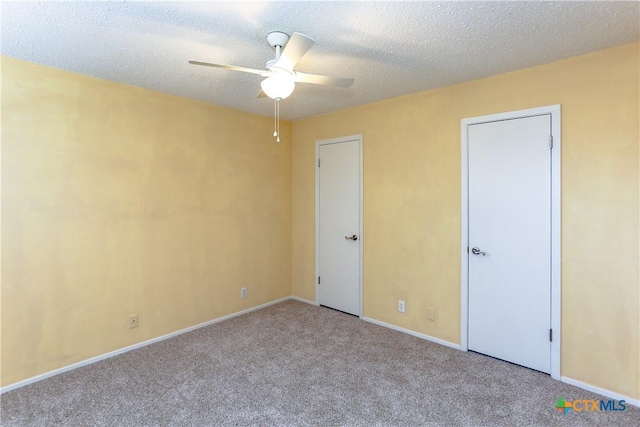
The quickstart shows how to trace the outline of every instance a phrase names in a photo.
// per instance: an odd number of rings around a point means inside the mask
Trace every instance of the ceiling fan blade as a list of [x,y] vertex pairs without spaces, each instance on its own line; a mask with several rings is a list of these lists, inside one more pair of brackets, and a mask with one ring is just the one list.
[[194,65],[207,66],[209,67],[225,69],[250,73],[261,75],[266,75],[268,72],[265,70],[260,70],[242,67],[229,65],[217,64],[203,62],[190,60],[189,63]]
[[257,98],[266,98],[267,96],[265,92],[261,89],[258,93],[256,97]]
[[295,32],[290,38],[285,47],[280,57],[273,66],[291,71],[296,64],[302,57],[315,43],[313,39],[303,34]]
[[310,83],[314,84],[335,86],[339,87],[346,88],[350,86],[354,83],[355,79],[351,78],[347,78],[327,76],[321,75],[309,74],[296,71],[295,74],[295,78],[296,82]]

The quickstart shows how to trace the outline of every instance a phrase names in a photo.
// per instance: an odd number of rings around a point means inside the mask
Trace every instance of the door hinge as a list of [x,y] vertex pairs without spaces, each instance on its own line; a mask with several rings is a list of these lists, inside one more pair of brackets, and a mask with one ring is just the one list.
[[318,160],[318,167],[320,167],[320,157]]
[[552,342],[553,335],[552,333],[552,329],[549,329],[549,341]]
[[317,281],[317,282],[319,286],[321,282],[320,277],[319,275]]
[[553,135],[550,135],[549,140],[549,148],[552,149],[553,147]]
[[467,253],[469,253],[469,247],[467,247]]

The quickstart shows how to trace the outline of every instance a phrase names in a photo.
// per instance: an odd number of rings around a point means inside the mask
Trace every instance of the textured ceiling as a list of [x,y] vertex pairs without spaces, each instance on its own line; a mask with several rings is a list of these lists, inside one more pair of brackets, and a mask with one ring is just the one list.
[[296,66],[299,71],[356,78],[354,85],[347,89],[298,84],[293,95],[282,103],[281,116],[287,119],[296,119],[523,68],[639,40],[640,3],[634,2],[311,2],[2,2],[2,54],[53,67],[226,106],[266,116],[273,114],[273,105],[270,99],[256,99],[261,76],[187,64],[190,59],[263,69],[275,53],[265,40],[269,31],[302,32],[316,39],[316,44]]

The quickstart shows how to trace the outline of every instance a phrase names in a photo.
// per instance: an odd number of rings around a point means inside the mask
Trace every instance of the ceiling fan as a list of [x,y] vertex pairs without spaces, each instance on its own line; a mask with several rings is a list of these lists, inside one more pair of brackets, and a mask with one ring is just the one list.
[[286,98],[293,93],[296,83],[308,83],[322,85],[328,85],[346,88],[354,82],[354,78],[346,78],[309,74],[294,70],[295,65],[316,42],[307,35],[295,32],[291,37],[282,32],[272,32],[267,35],[267,41],[276,51],[275,59],[267,61],[265,70],[261,70],[236,66],[210,63],[190,60],[190,64],[231,70],[257,74],[265,78],[261,83],[262,90],[258,93],[258,98],[266,96],[278,101]]

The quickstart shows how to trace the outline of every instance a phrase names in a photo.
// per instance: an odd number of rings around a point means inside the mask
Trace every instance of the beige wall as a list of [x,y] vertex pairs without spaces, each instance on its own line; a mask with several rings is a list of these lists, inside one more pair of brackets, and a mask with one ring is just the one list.
[[[298,121],[292,123],[292,287],[294,295],[315,300],[314,264],[315,140],[363,133],[364,143],[364,315],[459,344],[460,323],[460,120],[469,117],[562,103],[562,375],[638,399],[640,395],[639,292],[639,45],[635,43],[533,68]],[[426,306],[438,309],[436,321],[426,321]],[[397,299],[406,300],[406,314],[396,312]]]
[[[2,66],[2,384],[7,385],[44,372],[266,302],[290,295],[290,123],[282,123],[283,143],[274,143],[271,119],[4,58]],[[128,329],[128,315],[139,313],[140,327]],[[248,286],[249,298],[240,299],[240,287]]]

